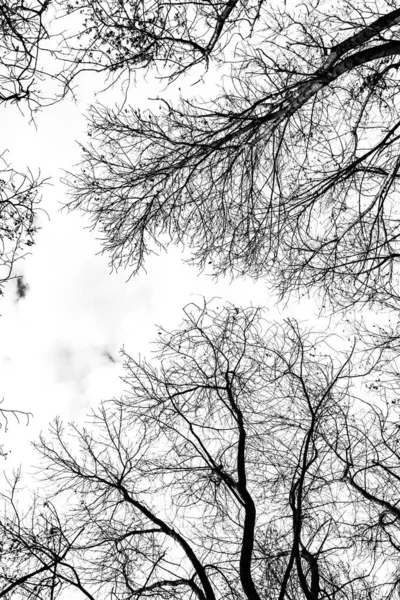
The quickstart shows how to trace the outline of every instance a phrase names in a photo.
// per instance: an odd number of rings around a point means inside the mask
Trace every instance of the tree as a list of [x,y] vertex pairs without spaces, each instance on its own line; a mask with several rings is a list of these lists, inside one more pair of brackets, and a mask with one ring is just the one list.
[[39,190],[44,181],[34,176],[29,170],[25,173],[20,173],[6,165],[0,172],[0,291],[2,294],[2,287],[4,283],[14,276],[15,263],[25,256],[30,247],[34,244],[34,236],[37,230],[37,226],[35,220],[40,200]]
[[[39,86],[48,75],[43,64],[42,55],[45,51],[45,43],[50,37],[45,24],[45,18],[50,4],[50,0],[0,0],[0,104],[23,103],[32,112],[47,101],[41,91]],[[4,152],[0,157],[2,163],[0,171],[0,293],[3,294],[3,284],[15,275],[13,269],[16,262],[25,256],[27,248],[33,245],[37,226],[35,220],[40,199],[40,187],[44,182],[39,176],[34,176],[29,169],[24,173],[14,169],[4,160]]]
[[393,306],[398,299],[399,227],[397,201],[399,174],[398,109],[400,34],[400,10],[392,0],[327,3],[316,0],[276,6],[267,2],[205,5],[199,2],[155,4],[144,18],[145,3],[81,0],[93,23],[89,27],[97,53],[106,40],[110,47],[102,53],[117,69],[159,66],[179,79],[190,67],[204,65],[204,77],[219,78],[224,86],[209,100],[182,98],[178,103],[160,99],[158,112],[93,107],[88,125],[92,143],[83,148],[82,170],[71,177],[71,208],[79,208],[90,214],[103,236],[104,250],[110,252],[112,266],[129,265],[135,272],[142,267],[146,254],[172,243],[189,245],[193,263],[204,269],[208,264],[214,274],[247,274],[256,278],[268,276],[276,281],[281,296],[294,291],[306,293],[315,288],[337,308],[349,307],[356,303],[381,303]]
[[73,81],[82,69],[79,58],[74,54],[70,57],[72,50],[68,45],[68,38],[62,27],[71,25],[67,20],[69,3],[63,0],[0,0],[0,103],[23,103],[33,115],[40,109],[63,99],[72,89]]
[[7,518],[2,519],[0,523],[2,559],[0,580],[2,586],[0,597],[12,597],[15,592],[21,593],[21,597],[40,598],[47,596],[53,598],[58,583],[56,577],[58,564],[65,560],[70,547],[69,541],[64,538],[61,532],[59,517],[53,505],[48,501],[40,506],[35,498],[27,511],[18,510],[18,501],[22,492],[18,487],[20,483],[21,475],[19,470],[10,484],[10,494],[5,497],[10,509]]
[[176,78],[192,67],[202,63],[209,64],[210,58],[220,53],[227,44],[226,36],[235,34],[235,22],[240,21],[242,26],[253,27],[258,15],[261,1],[242,2],[232,0],[209,3],[202,0],[188,3],[168,2],[164,4],[154,1],[146,3],[135,0],[128,0],[124,3],[117,0],[77,0],[73,2],[59,2],[60,6],[69,15],[77,16],[79,20],[76,33],[69,36],[67,44],[73,55],[73,59],[83,70],[88,68],[114,75],[118,78],[125,76],[129,80],[138,68],[150,68],[157,65],[164,77]]
[[0,50],[0,102],[18,102],[24,100],[33,105],[37,103],[39,99],[37,84],[44,74],[41,70],[39,54],[44,41],[49,37],[44,22],[44,16],[50,4],[50,0],[0,0],[0,29],[1,33]]
[[[400,512],[398,506],[398,486],[400,470],[398,410],[392,410],[387,406],[369,406],[367,411],[363,411],[355,418],[345,423],[339,422],[337,427],[341,434],[336,437],[333,447],[344,467],[344,476],[354,500],[354,505],[357,512],[354,533],[368,551],[373,563],[381,566],[387,597],[397,597],[400,582],[398,566],[398,560],[400,548],[399,539]],[[391,404],[397,404],[397,399],[392,399]]]
[[[59,421],[54,422],[49,440],[43,437],[37,447],[44,460],[40,470],[47,489],[22,516],[16,505],[14,486],[8,499],[8,510],[0,524],[7,552],[3,553],[0,597],[10,597],[12,591],[22,598],[61,598],[73,588],[87,598],[160,598],[239,599],[330,599],[389,598],[398,588],[398,534],[394,485],[379,491],[394,508],[384,519],[386,540],[372,549],[365,516],[375,510],[372,528],[380,527],[376,518],[382,509],[362,477],[369,453],[377,451],[353,417],[360,411],[356,382],[373,374],[377,361],[371,356],[358,356],[354,348],[348,356],[334,349],[334,338],[304,331],[292,320],[280,325],[266,323],[258,309],[206,305],[186,307],[183,327],[171,332],[160,329],[156,364],[125,355],[127,393],[122,398],[103,403],[87,427],[65,426]],[[371,435],[378,414],[365,405],[364,425]],[[394,441],[393,426],[387,420],[379,430],[382,446],[387,436]],[[381,453],[382,477],[389,467],[395,456]],[[373,474],[370,483],[377,489]]]

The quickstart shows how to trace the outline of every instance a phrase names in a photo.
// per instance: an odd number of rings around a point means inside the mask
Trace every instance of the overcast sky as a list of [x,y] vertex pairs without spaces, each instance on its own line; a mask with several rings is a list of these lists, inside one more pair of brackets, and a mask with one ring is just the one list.
[[[122,345],[132,354],[149,354],[151,341],[156,338],[156,324],[169,328],[178,327],[182,318],[182,306],[202,296],[209,298],[216,296],[243,305],[255,304],[269,307],[271,319],[277,315],[265,283],[243,280],[214,282],[211,278],[182,263],[182,255],[176,250],[147,261],[147,272],[128,280],[129,272],[110,273],[107,256],[99,256],[100,245],[94,233],[87,230],[88,223],[81,214],[60,212],[60,207],[66,200],[65,189],[59,180],[63,169],[68,169],[79,160],[80,153],[76,141],[85,139],[85,111],[92,98],[87,77],[81,85],[78,105],[68,100],[44,110],[33,123],[15,107],[1,108],[2,147],[9,150],[7,157],[15,168],[24,170],[29,166],[34,173],[40,168],[43,176],[51,177],[51,185],[44,190],[43,206],[49,218],[42,214],[40,231],[31,255],[21,266],[28,289],[25,297],[18,300],[15,281],[9,284],[0,305],[0,398],[4,397],[3,407],[31,411],[33,416],[28,427],[11,422],[8,433],[2,430],[2,442],[11,453],[3,465],[6,471],[22,462],[26,470],[36,461],[28,443],[58,414],[68,420],[82,420],[91,406],[122,391],[120,349]],[[142,83],[132,94],[134,106],[145,106],[158,90]],[[310,304],[300,306],[296,303],[288,313],[300,319],[311,317]],[[203,93],[202,84],[198,84],[199,93]]]

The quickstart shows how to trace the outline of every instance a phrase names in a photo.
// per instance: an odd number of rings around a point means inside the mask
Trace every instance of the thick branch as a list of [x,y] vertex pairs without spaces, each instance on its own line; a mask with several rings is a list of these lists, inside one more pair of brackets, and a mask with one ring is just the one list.
[[131,497],[127,489],[121,484],[116,484],[115,488],[121,492],[125,500],[136,508],[150,520],[158,526],[163,533],[175,540],[176,540],[183,550],[193,566],[201,582],[206,596],[206,600],[216,600],[214,592],[203,565],[199,560],[191,547],[185,539],[180,534],[170,527],[161,519],[157,517],[143,504]]
[[351,486],[355,489],[365,498],[383,507],[398,519],[400,519],[400,509],[399,509],[388,502],[377,497],[370,493],[366,490],[356,483],[353,477],[348,477],[348,480]]
[[225,373],[227,392],[231,408],[235,415],[238,427],[239,435],[237,451],[237,466],[238,480],[237,489],[244,503],[245,516],[243,527],[243,534],[240,561],[240,579],[245,593],[249,600],[260,600],[260,597],[255,587],[252,577],[251,569],[256,518],[256,510],[254,502],[250,494],[247,489],[245,453],[246,453],[246,433],[244,425],[242,413],[235,401],[232,389],[232,383],[229,377],[229,373]]
[[397,9],[379,18],[356,34],[340,43],[332,47],[327,63],[324,67],[325,68],[333,64],[340,57],[344,54],[364,44],[383,31],[399,23],[400,23],[400,9]]
[[175,580],[163,580],[157,581],[147,586],[136,589],[134,593],[140,595],[144,592],[151,591],[157,589],[162,589],[165,587],[172,587],[187,586],[194,591],[200,600],[206,600],[206,596],[200,587],[191,579],[179,579]]
[[15,588],[24,584],[31,578],[50,569],[55,563],[49,563],[51,564],[46,564],[38,569],[19,578],[4,589],[0,593],[0,598],[4,597],[9,593]]
[[340,63],[318,71],[309,77],[308,81],[298,84],[297,93],[291,93],[291,95],[284,99],[273,109],[257,118],[251,118],[250,122],[243,127],[238,128],[212,143],[209,145],[214,149],[218,149],[222,148],[238,136],[259,128],[259,125],[270,124],[275,127],[287,120],[312,98],[317,95],[320,91],[341,76],[357,67],[362,66],[372,61],[391,56],[400,54],[400,42],[394,41],[384,44],[363,50],[344,59]]

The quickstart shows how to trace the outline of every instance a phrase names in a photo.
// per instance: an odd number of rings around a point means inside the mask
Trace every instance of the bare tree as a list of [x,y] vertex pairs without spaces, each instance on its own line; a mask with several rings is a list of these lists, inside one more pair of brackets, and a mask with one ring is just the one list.
[[45,74],[41,69],[41,57],[39,56],[45,41],[49,36],[45,23],[45,16],[50,4],[50,0],[1,0],[0,5],[0,102],[15,102],[26,101],[33,107],[40,102],[40,92],[38,85]]
[[[50,78],[43,65],[42,55],[45,51],[45,45],[50,36],[45,23],[50,4],[50,0],[0,0],[0,103],[4,105],[11,103],[17,103],[28,108],[31,113],[47,102],[42,90],[41,85],[46,77]],[[34,235],[38,228],[35,220],[40,199],[40,187],[44,182],[39,176],[34,176],[29,169],[24,173],[14,169],[4,160],[4,152],[0,158],[1,162],[0,175],[0,293],[5,282],[16,275],[13,269],[15,263],[25,255],[30,246],[34,245]]]
[[235,28],[238,21],[242,24],[243,31],[252,29],[259,16],[260,0],[245,3],[234,0],[209,3],[200,1],[183,4],[179,2],[166,3],[107,0],[0,0],[0,30],[2,34],[0,45],[0,102],[14,102],[27,101],[32,109],[57,101],[73,90],[75,80],[81,72],[96,71],[117,79],[126,75],[127,80],[140,67],[156,67],[167,77],[176,77],[191,67],[203,63],[207,67],[211,58],[223,51],[229,38],[236,35]]
[[156,1],[146,2],[134,0],[123,2],[116,0],[77,0],[73,2],[59,2],[60,10],[77,18],[76,30],[66,37],[66,45],[72,53],[72,60],[82,69],[91,69],[105,72],[118,78],[124,76],[129,79],[138,68],[149,68],[156,67],[162,77],[176,78],[190,68],[202,63],[206,68],[214,55],[218,57],[226,46],[231,36],[237,35],[236,30],[239,21],[243,31],[252,29],[259,16],[260,0],[245,2],[237,0],[217,1],[212,3],[201,0],[185,3],[170,1],[162,3]]
[[45,182],[39,177],[35,177],[29,170],[25,173],[20,173],[6,166],[0,172],[0,295],[2,292],[2,285],[11,278],[16,276],[15,267],[16,263],[25,256],[34,242],[34,236],[37,230],[36,218],[40,199],[40,186]]
[[[0,0],[0,103],[19,103],[27,107],[32,115],[38,110],[62,99],[71,91],[74,78],[81,71],[79,59],[75,54],[67,61],[65,55],[73,50],[68,47],[63,21],[68,11],[68,3],[64,0],[60,2],[52,0]],[[65,28],[71,23],[65,22]]]
[[[40,502],[44,511],[22,521],[13,507],[2,520],[2,532],[9,545],[14,538],[21,550],[15,558],[12,548],[2,562],[0,595],[7,597],[11,588],[22,597],[57,598],[73,588],[88,598],[196,598],[200,600],[231,599],[331,599],[386,598],[392,584],[380,579],[381,563],[355,534],[359,526],[352,488],[344,474],[339,423],[343,429],[353,401],[355,357],[335,351],[333,338],[302,331],[294,321],[279,325],[264,322],[258,309],[216,308],[208,305],[187,307],[183,327],[171,332],[160,329],[155,364],[125,356],[127,392],[122,398],[104,403],[84,429],[55,422],[49,439],[42,438],[38,448],[43,457],[42,472],[48,492]],[[357,376],[365,375],[374,365],[356,368]],[[51,528],[58,534],[47,543],[45,531]]]
[[0,579],[2,587],[0,597],[5,598],[15,597],[16,592],[20,597],[33,598],[56,598],[61,586],[57,574],[59,566],[65,564],[72,544],[78,538],[79,534],[72,540],[67,539],[65,532],[66,528],[59,516],[53,504],[49,501],[41,502],[36,498],[32,499],[29,508],[20,508],[19,503],[21,492],[21,474],[19,470],[15,475],[8,494],[3,492],[1,496],[8,506],[8,515],[0,520],[0,533],[2,560],[0,564]]
[[[102,25],[96,47],[107,38],[111,60],[146,67],[161,60],[172,62],[178,75],[190,65],[209,56],[193,44],[212,49],[211,57],[225,62],[217,71],[210,69],[210,78],[219,77],[224,85],[212,100],[184,99],[175,104],[160,99],[158,112],[142,112],[129,108],[111,110],[100,106],[93,108],[88,129],[93,143],[84,147],[82,171],[73,175],[71,208],[80,208],[90,214],[102,233],[113,266],[130,265],[136,272],[143,264],[146,254],[173,243],[186,243],[191,249],[193,262],[203,268],[207,266],[215,273],[245,273],[254,277],[273,276],[282,294],[316,288],[339,308],[359,302],[394,304],[398,296],[399,218],[396,199],[399,179],[398,113],[400,9],[390,0],[352,2],[341,0],[334,8],[317,0],[273,6],[266,2],[258,4],[254,20],[243,22],[240,3],[234,6],[218,37],[218,45],[211,44],[221,10],[206,27],[199,42],[196,15],[204,9],[199,3],[187,3],[180,9],[172,3],[153,8],[145,19],[136,15],[145,9],[139,2],[114,11],[112,2],[79,2]],[[132,51],[128,49],[132,22],[138,23]],[[180,15],[173,27],[176,10]]]
[[354,511],[351,517],[354,524],[354,534],[369,554],[373,562],[380,565],[381,577],[386,587],[387,598],[397,597],[400,583],[400,573],[398,567],[398,561],[400,549],[400,511],[398,505],[398,486],[400,478],[400,468],[398,411],[397,400],[393,399],[389,405],[381,404],[369,405],[367,410],[360,411],[349,420],[337,422],[339,434],[332,445],[343,464],[343,473],[342,478],[346,483],[353,500]]

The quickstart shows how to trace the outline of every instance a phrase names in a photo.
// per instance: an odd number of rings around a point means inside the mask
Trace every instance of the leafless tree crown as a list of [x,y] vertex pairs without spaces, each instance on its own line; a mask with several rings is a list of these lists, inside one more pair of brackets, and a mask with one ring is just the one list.
[[[396,198],[398,191],[398,70],[400,9],[392,2],[339,2],[335,6],[315,0],[291,5],[263,3],[246,9],[239,3],[217,8],[199,40],[196,22],[212,7],[190,2],[183,9],[162,5],[163,17],[151,10],[148,23],[130,15],[141,27],[148,53],[139,59],[134,41],[132,50],[124,50],[128,43],[123,23],[130,32],[124,6],[111,14],[124,22],[118,26],[104,21],[100,36],[112,39],[109,52],[123,60],[149,66],[163,57],[166,63],[176,56],[178,74],[194,62],[214,60],[212,69],[217,69],[219,57],[225,64],[220,68],[222,87],[215,97],[206,101],[186,99],[173,103],[160,100],[158,110],[143,112],[130,108],[114,109],[98,106],[93,109],[88,130],[94,142],[84,149],[81,172],[72,176],[72,205],[89,213],[104,236],[104,246],[114,266],[129,265],[135,271],[142,267],[146,254],[172,242],[188,244],[195,264],[210,268],[215,274],[228,273],[245,274],[255,277],[272,276],[282,295],[295,290],[307,293],[312,288],[318,289],[337,306],[346,307],[357,302],[395,302],[398,294],[398,214]],[[227,14],[215,46],[211,43],[221,13]],[[181,15],[174,26],[167,19],[177,12]],[[132,15],[142,5],[127,3]]]
[[305,330],[292,321],[277,325],[264,321],[259,309],[204,305],[187,307],[183,327],[170,333],[160,328],[156,359],[151,363],[125,355],[125,396],[103,404],[84,428],[57,422],[37,446],[44,460],[40,471],[48,490],[23,515],[17,504],[18,477],[5,499],[8,513],[0,522],[4,542],[1,566],[2,597],[12,597],[52,599],[73,593],[82,598],[127,598],[270,599],[343,600],[395,598],[398,590],[399,512],[397,506],[399,470],[397,408],[389,404],[371,405],[357,397],[358,379],[373,381],[377,362],[370,353],[360,356],[355,348],[348,356],[334,349],[335,339]]

